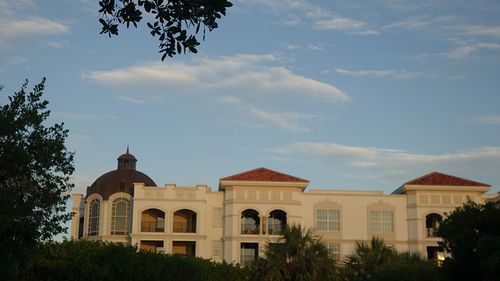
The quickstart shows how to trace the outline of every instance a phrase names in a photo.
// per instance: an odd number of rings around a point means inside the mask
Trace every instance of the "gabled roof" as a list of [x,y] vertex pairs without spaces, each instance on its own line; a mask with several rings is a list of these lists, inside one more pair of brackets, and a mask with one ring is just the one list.
[[473,181],[466,179],[437,172],[432,172],[428,174],[418,178],[412,180],[405,183],[405,185],[436,185],[457,186],[479,186],[490,187],[490,185]]
[[254,169],[220,179],[222,181],[257,181],[278,182],[300,182],[307,183],[310,181],[275,171],[262,167],[260,168]]

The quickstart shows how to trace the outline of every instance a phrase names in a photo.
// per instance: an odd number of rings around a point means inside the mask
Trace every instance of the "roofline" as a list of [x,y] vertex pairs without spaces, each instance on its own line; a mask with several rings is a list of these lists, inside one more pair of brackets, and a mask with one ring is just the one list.
[[294,181],[258,181],[236,180],[227,180],[221,179],[219,182],[219,189],[220,191],[224,191],[226,186],[264,186],[287,187],[296,187],[300,188],[303,192],[308,185],[309,181],[300,182]]
[[409,184],[405,184],[400,187],[390,194],[403,194],[409,191],[417,190],[420,191],[468,191],[484,193],[488,192],[490,190],[490,186],[476,186],[466,185],[462,186],[452,185],[419,185]]

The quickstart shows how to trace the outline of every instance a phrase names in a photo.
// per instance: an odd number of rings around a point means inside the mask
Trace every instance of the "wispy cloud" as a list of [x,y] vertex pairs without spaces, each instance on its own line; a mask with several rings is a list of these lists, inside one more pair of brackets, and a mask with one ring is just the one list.
[[69,26],[65,24],[46,18],[37,17],[35,18],[20,20],[0,20],[0,40],[4,40],[14,38],[37,36],[52,35],[69,33]]
[[379,34],[379,32],[370,28],[366,23],[361,21],[339,16],[335,16],[327,19],[318,20],[314,22],[314,26],[319,29],[328,30],[334,30],[341,31],[345,32],[349,34],[364,35],[375,35]]
[[302,46],[303,45],[289,44],[283,44],[284,47],[289,50],[296,50],[303,49],[301,50],[319,51],[323,51],[334,46],[333,44],[315,43],[309,43],[309,44]]
[[123,101],[134,104],[147,104],[147,102],[145,100],[121,95],[117,95],[116,98]]
[[51,113],[52,116],[61,119],[67,119],[81,121],[91,121],[105,118],[106,119],[114,119],[114,120],[118,119],[116,116],[104,114],[99,115],[91,114],[83,114],[67,112],[58,112],[56,111]]
[[496,26],[474,25],[458,25],[454,27],[456,29],[458,33],[466,35],[479,36],[500,38],[500,26]]
[[470,119],[473,123],[474,122],[486,125],[500,125],[500,114],[494,114],[490,115],[486,115],[482,116],[474,117]]
[[459,46],[447,52],[429,53],[420,54],[415,57],[420,58],[427,58],[438,57],[450,59],[454,60],[459,59],[464,59],[469,57],[473,54],[479,52],[483,50],[500,50],[500,44],[496,43],[475,43],[471,44]]
[[433,154],[413,153],[405,150],[397,149],[343,145],[335,143],[309,142],[298,142],[287,146],[272,149],[272,151],[280,155],[312,155],[327,158],[335,159],[335,161],[342,161],[351,167],[364,168],[398,167],[400,165],[422,165],[427,164],[431,165],[455,162],[474,161],[480,160],[495,159],[496,162],[500,162],[500,147],[488,147],[459,151],[453,153]]
[[231,105],[231,108],[236,111],[243,115],[245,115],[264,123],[273,125],[290,131],[299,132],[305,132],[309,131],[309,129],[299,124],[299,120],[316,119],[320,117],[317,115],[311,115],[302,113],[294,112],[276,112],[268,111],[262,108],[256,106],[248,102],[246,102],[236,97],[229,96],[219,97],[219,101],[225,104]]
[[323,98],[330,101],[346,101],[350,99],[348,95],[334,86],[320,81],[297,74],[283,66],[276,65],[278,58],[273,55],[256,55],[243,54],[228,57],[210,58],[197,58],[188,63],[175,62],[163,63],[146,63],[141,65],[118,69],[99,71],[87,71],[82,74],[84,78],[92,81],[117,87],[136,85],[146,86],[156,85],[173,87],[182,86],[184,91],[191,89],[195,92],[205,93],[231,89],[239,92],[243,90],[260,94],[292,94]]
[[283,24],[288,26],[305,25],[309,25],[310,27],[322,30],[339,31],[354,35],[374,35],[379,34],[379,31],[375,30],[368,24],[360,20],[338,15],[331,12],[324,8],[309,1],[303,0],[245,0],[238,3],[241,5],[250,5],[267,8],[266,10],[270,11],[283,17]]
[[396,79],[415,79],[426,75],[426,72],[409,72],[405,70],[385,70],[381,69],[361,70],[348,70],[340,68],[335,68],[335,72],[339,74],[356,77],[388,77]]

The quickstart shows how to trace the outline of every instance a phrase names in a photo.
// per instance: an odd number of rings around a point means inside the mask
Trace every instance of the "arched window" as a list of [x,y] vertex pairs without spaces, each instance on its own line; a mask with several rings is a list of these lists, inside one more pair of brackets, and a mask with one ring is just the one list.
[[259,234],[260,230],[260,222],[259,213],[255,210],[251,209],[247,209],[242,212],[241,217],[241,233],[244,234]]
[[112,209],[111,231],[111,235],[125,235],[129,233],[129,219],[130,205],[130,201],[125,198],[119,198],[114,201],[113,200]]
[[97,236],[99,232],[99,219],[100,207],[100,203],[98,199],[93,199],[89,206],[88,231],[88,236]]
[[438,214],[434,213],[433,213],[426,215],[426,223],[427,237],[437,237],[437,231],[442,220],[442,216]]
[[268,220],[268,233],[271,235],[280,235],[282,232],[287,223],[287,213],[281,210],[275,210],[270,213]]
[[163,211],[156,209],[149,209],[144,211],[143,210],[141,217],[141,232],[164,232],[165,218],[165,214]]
[[175,212],[173,218],[173,232],[188,233],[196,233],[196,226],[197,214],[194,212],[190,210],[186,209],[182,209]]

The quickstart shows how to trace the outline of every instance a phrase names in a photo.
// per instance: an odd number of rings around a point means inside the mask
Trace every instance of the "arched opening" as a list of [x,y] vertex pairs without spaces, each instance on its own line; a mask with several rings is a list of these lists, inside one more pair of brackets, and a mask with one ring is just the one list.
[[434,213],[433,213],[426,216],[426,223],[427,237],[437,237],[437,231],[442,220],[442,216],[438,214]]
[[259,234],[260,230],[259,225],[260,227],[260,222],[259,213],[255,210],[251,209],[247,209],[242,212],[241,217],[241,233],[244,234]]
[[93,199],[89,206],[88,231],[88,236],[97,236],[99,232],[99,221],[100,205],[100,201],[97,199]]
[[165,214],[163,211],[156,209],[149,209],[144,211],[143,211],[141,215],[141,232],[164,232],[165,218]]
[[130,201],[125,198],[119,198],[114,201],[113,200],[112,209],[111,231],[111,235],[127,235],[129,232],[129,223],[130,205]]
[[285,227],[287,223],[287,213],[281,210],[275,210],[270,213],[268,220],[268,234],[271,235],[280,235]]
[[173,232],[188,233],[196,233],[196,226],[197,214],[193,211],[187,209],[183,209],[178,211],[177,210],[174,214],[173,221]]

